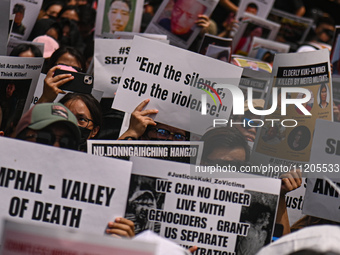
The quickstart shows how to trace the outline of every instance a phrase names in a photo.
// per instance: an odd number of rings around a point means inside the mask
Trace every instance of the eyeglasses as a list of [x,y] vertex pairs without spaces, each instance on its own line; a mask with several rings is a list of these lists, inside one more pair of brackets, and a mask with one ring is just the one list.
[[61,148],[65,148],[70,149],[77,150],[78,145],[76,141],[73,137],[69,135],[59,136],[47,131],[38,131],[34,134],[23,137],[24,140],[35,138],[37,143],[41,144],[50,145],[54,145],[55,142],[58,141]]
[[149,132],[155,132],[157,136],[157,139],[162,140],[168,140],[171,134],[173,136],[173,140],[178,141],[186,141],[187,139],[187,137],[186,136],[179,133],[175,133],[171,132],[168,130],[161,128],[154,128],[149,130],[151,131]]
[[261,123],[257,123],[254,121],[250,119],[246,118],[244,118],[245,123],[244,124],[244,128],[249,129],[253,128],[257,128],[257,127],[261,126]]
[[95,122],[91,119],[84,117],[77,117],[78,125],[81,127],[87,128],[90,122],[94,122],[93,123],[95,126]]

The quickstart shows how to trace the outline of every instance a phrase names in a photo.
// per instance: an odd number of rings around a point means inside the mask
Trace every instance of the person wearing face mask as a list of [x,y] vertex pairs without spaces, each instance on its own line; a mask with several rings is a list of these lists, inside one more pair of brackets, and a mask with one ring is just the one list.
[[73,93],[69,93],[63,97],[59,102],[66,106],[76,117],[78,122],[78,126],[81,134],[80,145],[79,149],[82,151],[87,151],[87,145],[86,141],[89,139],[95,138],[99,131],[102,123],[102,113],[101,108],[99,103],[93,96],[89,94]]

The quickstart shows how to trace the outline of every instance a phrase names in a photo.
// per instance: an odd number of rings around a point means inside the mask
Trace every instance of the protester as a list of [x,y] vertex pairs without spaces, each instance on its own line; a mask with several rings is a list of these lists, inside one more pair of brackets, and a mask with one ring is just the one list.
[[300,46],[297,50],[297,52],[301,52],[312,51],[322,49],[326,49],[324,48],[331,50],[331,44],[333,37],[333,35],[335,28],[333,19],[329,17],[321,17],[318,21],[314,30],[311,30],[309,37],[304,45]]
[[43,56],[39,48],[32,44],[19,44],[15,47],[14,47],[10,54],[10,56],[27,57],[41,57]]
[[155,109],[143,110],[150,100],[148,99],[139,104],[131,115],[129,127],[125,133],[118,138],[120,139],[131,140],[135,140],[139,139],[144,140],[153,140],[182,141],[186,141],[190,140],[190,134],[184,130],[160,123],[156,123],[152,118],[146,115],[155,114],[159,111]]
[[43,43],[44,44],[44,48],[43,57],[46,59],[50,58],[53,53],[59,48],[59,45],[57,41],[50,36],[46,35],[41,35],[43,36],[39,36],[34,39],[33,38],[33,42],[39,43]]
[[62,65],[69,66],[80,72],[85,72],[86,70],[86,63],[84,58],[82,54],[76,49],[72,47],[70,47],[64,46],[66,47],[61,47],[52,54],[49,60],[47,65],[44,68],[46,73],[53,67],[57,65]]
[[77,6],[69,5],[67,5],[60,11],[58,17],[60,18],[64,18],[77,22],[80,20],[79,15],[79,10]]
[[80,144],[80,151],[87,151],[87,145],[86,141],[89,139],[95,138],[99,131],[102,121],[102,115],[101,108],[99,103],[93,96],[89,94],[73,93],[69,93],[63,97],[59,102],[66,106],[72,113],[76,116],[81,135]]
[[[235,127],[241,132],[248,142],[252,149],[253,142],[254,143],[257,131],[256,124],[255,122],[252,122],[252,119],[258,119],[259,116],[256,115],[252,113],[249,109],[248,104],[248,100],[246,100],[244,104],[244,115],[237,116],[237,115],[233,116],[233,122],[240,122],[243,124],[235,124]],[[264,109],[264,103],[265,103],[263,99],[253,99],[252,102],[254,108],[260,110]]]
[[275,0],[274,4],[274,8],[287,12],[294,14],[301,17],[305,15],[306,9],[304,5],[304,1],[302,0],[288,0],[290,1],[282,0]]
[[204,147],[202,155],[201,164],[204,165],[216,165],[214,164],[226,165],[229,163],[234,164],[244,162],[249,160],[250,154],[250,149],[245,138],[239,130],[235,128],[227,127],[217,127],[219,128],[214,128],[208,131],[203,135],[201,139],[204,143]]
[[44,13],[42,17],[44,19],[52,18],[56,19],[58,16],[60,12],[63,8],[64,6],[64,2],[62,1],[58,1],[58,0],[56,1],[49,1],[43,8]]
[[[66,93],[59,87],[75,78],[70,74],[53,75],[57,69],[70,68],[75,71],[86,72],[87,68],[82,52],[87,45],[86,58],[91,61],[93,55],[93,35],[96,10],[91,7],[93,1],[81,0],[56,1],[45,1],[42,13],[42,19],[37,21],[29,40],[42,35],[44,39],[53,37],[60,48],[56,50],[48,50],[49,54],[45,55],[48,44],[45,44],[44,58],[50,58],[43,71],[47,73],[44,83],[44,90],[37,104],[24,114],[17,125],[13,118],[18,118],[18,114],[13,117],[13,112],[19,108],[23,110],[23,104],[18,105],[17,85],[9,79],[0,95],[0,136],[4,132],[8,137],[16,127],[16,138],[27,141],[68,149],[86,151],[86,140],[97,139],[102,126],[102,114],[99,102],[91,95],[75,93],[69,93],[57,103],[52,103],[58,95]],[[232,127],[221,127],[208,130],[201,139],[204,143],[201,164],[205,166],[214,165],[248,165],[253,144],[259,128],[259,117],[251,112],[248,106],[248,101],[244,101],[244,115],[233,115],[229,123],[233,122]],[[161,15],[156,24],[183,40],[188,40],[196,26],[202,27],[200,36],[205,32],[216,34],[217,26],[224,36],[229,36],[234,23],[235,14],[239,9],[237,0],[220,0],[213,16],[216,24],[205,14],[207,7],[197,0],[173,0],[169,6],[171,15]],[[153,118],[159,111],[155,109],[144,110],[150,100],[146,99],[139,104],[132,113],[128,130],[118,139],[132,140],[183,141],[190,141],[190,132],[166,124],[155,122]],[[138,232],[148,229],[156,230],[156,223],[148,220],[148,210],[157,208],[157,196],[149,191],[140,188],[128,200],[130,219],[119,217],[109,223],[105,232],[113,236],[133,237]],[[275,220],[268,205],[256,204],[249,207],[249,219],[245,223],[250,226],[247,236],[239,237],[236,254],[253,254],[259,250],[270,237],[269,224]],[[296,153],[296,161],[311,141],[313,131],[304,125],[286,131],[288,135],[285,139],[279,135],[280,129],[276,124],[271,127],[265,127],[259,138],[266,146],[275,145],[285,154],[286,147]],[[104,11],[105,19],[109,21],[110,33],[126,30],[130,23],[136,5],[131,5],[131,0],[110,0],[109,11]],[[281,188],[276,216],[276,222],[283,225],[283,234],[288,234],[290,229],[285,199],[287,193],[301,186],[301,172],[291,171],[280,176]],[[330,48],[335,27],[332,18],[325,16],[316,22],[314,33],[298,51],[303,51]],[[326,111],[334,96],[325,83],[321,83],[318,95],[314,99],[314,108],[307,103],[301,104],[309,111],[319,108]],[[12,33],[25,35],[27,23],[23,24],[23,18],[27,19],[29,7],[16,3],[11,11],[15,16]],[[253,25],[244,35],[235,49],[238,53],[248,53],[250,48],[252,39],[255,36],[261,37],[265,32],[263,27]],[[308,14],[302,1],[286,1],[276,0],[274,7],[301,16]],[[11,56],[28,57],[42,57],[35,46],[28,44],[20,44],[11,52]],[[292,226],[293,231],[310,225],[338,223],[310,216],[306,216]],[[274,252],[292,252],[296,249],[286,249],[283,239],[263,250],[258,254],[280,254]],[[153,16],[161,1],[146,1],[145,12]],[[252,99],[254,109],[263,110],[266,102],[262,99]],[[245,11],[256,14],[258,10],[256,4],[250,3]],[[320,243],[319,239],[309,236],[314,243],[302,247],[312,249]],[[270,51],[262,56],[265,61],[272,63],[274,56]],[[218,58],[224,61],[229,58],[227,51],[219,53]],[[288,238],[290,243],[305,242],[296,236]],[[256,63],[249,61],[254,72],[260,70]],[[336,113],[335,118],[340,118],[339,109],[333,107]],[[325,231],[313,232],[319,238]],[[293,112],[300,114],[300,118],[304,117],[298,109]],[[338,70],[336,61],[334,70]],[[137,222],[135,226],[130,218]],[[220,186],[227,190],[227,185]],[[228,213],[235,214],[231,209]],[[106,128],[113,130],[112,126]]]
[[58,103],[46,103],[36,105],[23,115],[18,124],[16,130],[16,138],[22,140],[60,147],[77,151],[80,139],[80,133],[78,127],[76,118],[68,108]]

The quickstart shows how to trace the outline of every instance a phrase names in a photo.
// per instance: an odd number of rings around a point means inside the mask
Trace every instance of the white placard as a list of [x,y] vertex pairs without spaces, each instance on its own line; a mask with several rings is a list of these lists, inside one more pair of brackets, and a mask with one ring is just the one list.
[[[274,225],[277,205],[281,184],[280,180],[262,177],[255,178],[245,174],[233,173],[222,179],[198,177],[190,174],[190,165],[160,160],[144,158],[132,158],[133,166],[127,209],[125,217],[135,222],[135,229],[137,233],[146,229],[150,229],[171,240],[186,247],[194,245],[198,246],[198,254],[212,254],[220,252],[227,252],[231,254],[252,249],[253,253],[265,244],[271,240],[271,233]],[[266,217],[263,221],[259,220],[262,216]]]
[[[139,37],[135,37],[132,44],[130,52],[117,92],[113,105],[114,108],[130,113],[132,113],[136,106],[145,99],[150,99],[146,109],[158,109],[159,113],[155,117],[156,121],[199,134],[205,133],[206,129],[213,125],[213,119],[218,118],[223,118],[228,119],[231,111],[232,100],[230,91],[226,89],[216,89],[214,93],[210,88],[222,83],[238,86],[241,77],[242,69],[233,65],[162,43]],[[202,115],[202,99],[202,94],[207,95],[207,91],[212,93],[211,97],[207,97],[207,104],[206,115]],[[215,102],[210,98],[214,97]]]
[[15,13],[15,19],[14,17],[12,30],[10,36],[19,39],[26,40],[30,34],[33,28],[37,18],[42,5],[43,0],[11,0],[10,11],[10,15]]
[[281,43],[270,40],[265,39],[258,37],[254,37],[252,41],[252,42],[248,56],[254,58],[261,60],[265,60],[263,58],[267,52],[272,53],[270,54],[281,53],[288,53],[291,45],[287,44]]
[[166,160],[185,163],[199,164],[201,161],[201,157],[203,149],[203,142],[189,142],[185,141],[181,142],[173,141],[136,141],[114,140],[87,140],[87,152],[94,155],[124,159],[128,160],[132,156],[156,158]]
[[238,6],[238,11],[236,15],[236,20],[238,20],[243,17],[245,12],[250,12],[255,15],[265,19],[271,10],[274,3],[274,0],[241,0]]
[[117,90],[122,74],[124,68],[131,48],[132,40],[122,39],[100,39],[96,38],[95,41],[94,68],[94,73],[95,77],[94,86],[96,89],[104,91],[103,97],[114,97],[115,93]]
[[[284,166],[293,171],[294,167],[297,163],[309,162],[310,158],[315,123],[316,119],[332,119],[332,89],[330,77],[329,50],[319,50],[317,51],[298,53],[287,53],[277,54],[274,60],[272,76],[273,74],[273,79],[267,95],[265,110],[271,105],[273,95],[272,92],[273,88],[277,88],[276,95],[281,98],[276,109],[272,114],[264,116],[264,120],[276,119],[275,124],[272,124],[267,121],[260,130],[258,130],[252,155],[251,156],[251,162],[258,164],[269,164],[277,166]],[[301,89],[306,89],[312,94],[310,98],[303,107],[312,115],[306,115],[293,103],[285,105],[280,105],[282,102],[282,92],[284,88],[297,89],[298,91],[286,93],[285,98],[302,100],[304,94]],[[326,107],[320,105],[321,91],[325,87],[326,93]],[[286,116],[281,112],[286,108]],[[292,120],[289,125],[287,120]],[[279,170],[276,174],[280,174]]]
[[330,181],[339,187],[340,180],[339,176],[340,170],[339,155],[340,157],[340,139],[339,130],[340,124],[334,122],[323,120],[317,120],[316,122],[311,153],[311,157],[310,164],[303,165],[303,169],[307,176],[307,185],[303,209],[303,213],[309,215],[334,221],[340,222],[340,218],[339,209],[340,211],[339,195],[338,191],[332,187],[332,183],[325,179],[325,176],[332,179]]
[[0,150],[1,160],[0,183],[1,196],[0,213],[1,220],[5,217],[11,217],[20,221],[53,226],[57,228],[77,230],[96,234],[103,235],[108,222],[114,220],[116,216],[122,217],[125,209],[127,193],[126,187],[129,183],[131,171],[131,162],[121,160],[95,156],[80,152],[27,142],[21,141],[11,138],[0,137]]
[[[127,239],[115,238],[82,233],[71,233],[71,232],[51,227],[20,223],[16,221],[5,221],[3,233],[3,244],[1,248],[1,254],[37,254],[42,252],[45,254],[91,254],[102,255],[113,254],[136,255],[155,255],[155,245],[149,242],[134,241]],[[20,246],[20,252],[18,249]]]
[[188,48],[192,43],[200,32],[201,28],[197,26],[195,22],[197,21],[198,15],[205,14],[206,16],[210,16],[218,2],[217,0],[181,0],[177,1],[171,0],[166,0],[162,2],[153,18],[149,24],[145,32],[155,34],[166,34],[171,44],[184,48]]
[[0,56],[0,105],[2,109],[2,121],[0,129],[9,135],[13,132],[13,129],[17,124],[22,114],[26,112],[29,109],[34,92],[35,91],[40,73],[44,60],[43,58],[25,58]]

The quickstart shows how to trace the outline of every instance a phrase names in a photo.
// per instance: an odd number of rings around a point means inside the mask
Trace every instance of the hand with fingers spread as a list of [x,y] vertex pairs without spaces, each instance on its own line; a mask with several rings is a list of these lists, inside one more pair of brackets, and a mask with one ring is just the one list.
[[142,136],[146,129],[148,125],[156,126],[156,124],[152,118],[147,115],[159,113],[158,112],[158,110],[154,109],[143,110],[145,106],[149,103],[150,99],[145,99],[147,100],[142,101],[135,109],[131,115],[129,127],[128,130],[118,139],[120,140],[124,139],[128,137],[133,137],[137,139],[141,136]]
[[121,217],[117,217],[114,222],[109,222],[106,231],[106,233],[112,236],[116,237],[120,237],[131,238],[135,236],[135,230],[134,223],[130,220]]
[[69,81],[74,79],[74,75],[73,77],[72,74],[62,74],[55,76],[54,77],[54,73],[57,69],[61,69],[60,68],[59,66],[53,66],[48,72],[44,81],[44,84],[43,93],[37,103],[40,103],[53,102],[59,93],[65,94],[65,92],[58,88]]

